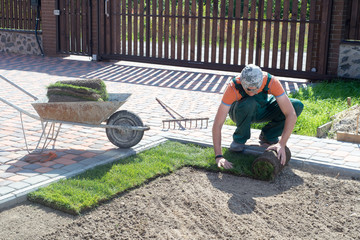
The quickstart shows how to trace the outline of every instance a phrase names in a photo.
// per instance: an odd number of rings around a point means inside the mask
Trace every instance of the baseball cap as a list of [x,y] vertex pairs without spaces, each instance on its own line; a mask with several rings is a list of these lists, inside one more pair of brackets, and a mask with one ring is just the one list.
[[248,66],[247,64],[241,72],[240,77],[241,84],[242,84],[244,88],[255,87],[258,89],[260,88],[263,82],[263,74],[261,68],[256,65],[252,64],[249,64]]

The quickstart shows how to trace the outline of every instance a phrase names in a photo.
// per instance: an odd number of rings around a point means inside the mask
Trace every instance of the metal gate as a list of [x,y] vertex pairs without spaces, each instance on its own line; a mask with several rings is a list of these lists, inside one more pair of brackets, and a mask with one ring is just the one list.
[[58,10],[55,10],[54,14],[57,15],[57,33],[58,37],[57,46],[57,51],[58,53],[90,56],[92,53],[92,49],[91,45],[92,39],[91,29],[92,11],[92,7],[91,0],[58,0],[56,4]]

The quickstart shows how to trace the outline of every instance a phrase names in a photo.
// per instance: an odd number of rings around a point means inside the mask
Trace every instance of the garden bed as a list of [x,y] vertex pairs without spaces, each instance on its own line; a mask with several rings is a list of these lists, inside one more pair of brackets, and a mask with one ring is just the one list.
[[305,167],[297,168],[290,161],[290,166],[285,169],[273,183],[221,173],[209,172],[186,167],[176,171],[170,175],[160,177],[141,187],[125,193],[95,209],[81,216],[75,217],[35,204],[28,203],[0,213],[0,223],[2,227],[0,239],[149,239],[240,239],[329,239],[357,239],[360,234],[360,220],[359,197],[360,182],[327,169]]

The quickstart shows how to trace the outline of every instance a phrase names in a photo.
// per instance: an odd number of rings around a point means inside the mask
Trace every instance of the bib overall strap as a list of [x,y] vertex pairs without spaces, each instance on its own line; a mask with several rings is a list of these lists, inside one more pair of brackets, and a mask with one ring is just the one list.
[[268,73],[267,72],[268,76],[267,82],[263,90],[265,93],[268,93],[269,88],[269,84],[271,80],[272,76],[272,75]]
[[244,89],[243,89],[242,85],[237,83],[236,80],[235,76],[232,80],[235,86],[235,87],[238,91],[242,97],[243,98],[247,96],[248,96]]

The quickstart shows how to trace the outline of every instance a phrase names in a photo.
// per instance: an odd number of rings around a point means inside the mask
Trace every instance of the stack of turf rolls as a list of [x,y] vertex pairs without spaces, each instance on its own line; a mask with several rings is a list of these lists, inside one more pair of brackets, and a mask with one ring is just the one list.
[[108,101],[108,95],[105,84],[102,80],[98,79],[90,79],[88,80],[71,80],[59,81],[49,85],[47,88],[47,96],[50,102],[67,102],[88,101]]

